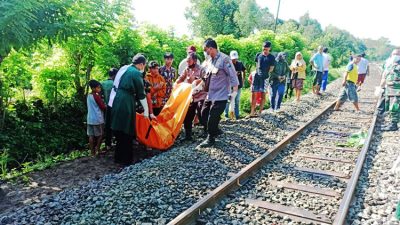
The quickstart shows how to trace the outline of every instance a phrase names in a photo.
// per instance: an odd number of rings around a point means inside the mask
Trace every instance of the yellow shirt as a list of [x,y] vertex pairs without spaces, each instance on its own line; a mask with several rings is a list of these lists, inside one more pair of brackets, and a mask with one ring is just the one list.
[[354,83],[357,83],[358,77],[358,69],[357,65],[353,63],[349,63],[347,66],[347,71],[348,75],[347,77],[347,81],[350,81]]

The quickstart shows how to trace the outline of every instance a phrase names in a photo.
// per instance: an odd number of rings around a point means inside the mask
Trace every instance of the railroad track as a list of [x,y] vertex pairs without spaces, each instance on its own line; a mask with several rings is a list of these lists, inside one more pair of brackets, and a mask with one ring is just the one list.
[[[249,223],[258,224],[266,222],[279,224],[288,222],[304,224],[344,224],[357,183],[375,127],[377,116],[376,108],[379,100],[372,97],[374,82],[370,81],[368,86],[364,87],[363,92],[370,94],[359,98],[363,113],[354,113],[350,103],[340,111],[333,111],[334,101],[307,123],[300,127],[248,165],[235,174],[228,174],[230,178],[167,224],[223,224],[225,220],[220,218],[239,221],[238,224],[245,224]],[[350,136],[354,133],[364,131],[366,136],[362,147],[346,146]],[[311,205],[309,199],[314,199]],[[325,210],[333,208],[337,210]]]

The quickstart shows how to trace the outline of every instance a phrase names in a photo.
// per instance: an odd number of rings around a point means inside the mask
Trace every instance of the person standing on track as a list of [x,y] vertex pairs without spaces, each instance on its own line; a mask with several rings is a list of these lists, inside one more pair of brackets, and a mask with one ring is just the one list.
[[147,74],[145,79],[147,80],[150,85],[151,102],[152,104],[151,108],[155,116],[158,116],[162,110],[164,104],[163,103],[166,93],[166,83],[163,77],[159,73],[159,66],[157,62],[155,61],[150,61],[148,65],[149,69],[149,73]]
[[173,66],[172,68],[172,64],[174,60],[174,56],[172,53],[168,52],[164,54],[164,57],[165,65],[159,68],[159,72],[163,77],[166,83],[166,91],[165,96],[163,99],[162,107],[165,105],[169,98],[172,92],[173,87],[173,83],[176,76],[176,70]]
[[295,90],[296,101],[299,102],[300,100],[301,92],[303,88],[303,84],[305,79],[306,79],[306,63],[303,58],[301,52],[297,52],[295,56],[295,58],[291,63],[290,68],[292,71],[292,78],[293,82],[292,85]]
[[[113,88],[113,83],[118,70],[117,68],[113,68],[108,71],[109,78],[106,80],[101,82],[103,94],[104,96],[104,103],[108,103],[112,88]],[[112,140],[111,119],[111,112],[112,108],[111,107],[107,105],[107,109],[105,113],[105,139],[106,151],[111,151],[112,145]]]
[[202,109],[202,118],[203,124],[208,133],[206,140],[201,143],[198,147],[209,147],[215,145],[215,138],[223,132],[218,127],[221,119],[221,115],[224,111],[231,88],[232,88],[231,98],[233,99],[236,97],[239,83],[233,63],[227,55],[218,51],[216,40],[209,38],[204,43],[203,48],[205,55],[209,56],[204,64],[206,73],[204,79],[205,85],[205,89],[208,93]]
[[[235,101],[234,114],[234,118],[239,119],[239,109],[240,99],[241,89],[243,86],[244,81],[245,77],[245,73],[246,71],[245,67],[242,62],[238,60],[239,58],[238,52],[236,51],[231,51],[230,53],[230,57],[237,73],[238,80],[239,82],[237,94],[234,100],[231,99],[231,101]],[[232,118],[232,115],[229,115],[229,105],[231,104],[227,104],[225,111],[225,117],[228,118],[231,116]]]
[[358,97],[356,88],[356,84],[358,77],[358,68],[357,64],[359,63],[361,59],[361,55],[356,55],[358,56],[353,56],[353,61],[348,64],[347,67],[342,85],[343,87],[340,94],[338,99],[334,108],[335,111],[339,110],[340,106],[349,99],[354,105],[356,110],[356,111],[360,111],[358,103]]
[[[188,67],[187,60],[187,58],[185,58],[179,63],[178,70],[178,76],[181,76],[186,68]],[[196,55],[196,50],[197,50],[195,46],[193,45],[187,47],[187,55],[192,54],[190,53],[195,53]],[[200,61],[201,60],[197,60],[196,64],[197,63],[199,65],[201,64]]]
[[[196,115],[196,111],[201,111],[202,107],[207,96],[207,92],[204,91],[202,79],[204,76],[205,71],[200,65],[196,63],[198,60],[197,54],[193,52],[188,55],[186,59],[187,61],[187,67],[179,78],[177,79],[176,84],[184,82],[192,84],[192,102],[191,102],[184,120],[185,140],[190,141],[192,140],[192,127],[193,121]],[[200,116],[199,120],[202,121],[202,119]]]
[[366,77],[369,73],[369,62],[366,58],[365,60],[365,53],[362,53],[361,55],[361,59],[358,65],[358,74],[357,87],[358,85],[357,91],[360,91],[361,89],[361,87],[364,82]]
[[321,89],[323,93],[324,91],[325,93],[328,82],[329,67],[331,62],[331,57],[328,53],[328,48],[326,47],[324,48],[323,49],[323,61],[324,69],[322,77],[322,82]]
[[383,75],[381,83],[382,89],[386,85],[385,95],[386,101],[386,107],[389,110],[391,119],[390,123],[387,124],[382,127],[382,131],[398,131],[398,123],[400,120],[400,56],[395,55],[393,61],[394,63],[387,68]]
[[315,77],[313,83],[313,89],[312,87],[313,94],[320,95],[320,89],[322,82],[322,77],[324,69],[324,65],[323,62],[324,58],[322,53],[323,51],[323,47],[321,46],[318,47],[318,52],[314,54],[310,60],[310,62],[315,72]]
[[260,105],[259,114],[261,114],[263,110],[266,98],[265,93],[268,86],[267,81],[271,72],[273,71],[275,64],[275,57],[270,53],[272,44],[268,41],[263,43],[263,52],[256,55],[256,73],[252,82],[252,90],[251,111],[249,117],[255,117],[256,115],[255,111],[257,98],[257,93],[261,93],[261,101]]
[[273,70],[269,78],[269,82],[271,86],[270,89],[270,96],[271,98],[270,103],[271,107],[270,105],[271,110],[279,113],[285,90],[285,82],[290,70],[284,54],[283,52],[279,52],[276,58],[276,62]]
[[146,98],[143,81],[142,73],[144,72],[146,64],[146,58],[140,54],[133,56],[132,65],[122,67],[117,74],[113,85],[113,89],[110,95],[110,99],[108,104],[112,107],[111,122],[111,128],[116,138],[115,158],[114,159],[117,164],[129,165],[138,160],[138,155],[133,153],[132,146],[136,136],[136,101],[139,100],[144,109],[144,117],[149,119],[149,110]]

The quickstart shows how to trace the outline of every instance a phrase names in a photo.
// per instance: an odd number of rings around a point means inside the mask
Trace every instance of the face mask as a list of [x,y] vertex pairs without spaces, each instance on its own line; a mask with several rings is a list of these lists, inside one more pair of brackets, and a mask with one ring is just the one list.
[[204,58],[207,59],[209,55],[208,54],[205,50],[203,53],[204,53]]

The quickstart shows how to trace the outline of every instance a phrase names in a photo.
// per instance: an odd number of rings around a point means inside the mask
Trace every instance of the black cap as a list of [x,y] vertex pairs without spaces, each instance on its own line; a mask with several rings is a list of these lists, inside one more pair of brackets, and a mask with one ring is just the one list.
[[196,53],[195,52],[191,52],[193,53],[189,53],[187,56],[187,59],[191,58],[192,59],[196,62],[197,62],[198,58]]
[[159,64],[155,61],[153,60],[149,62],[148,65],[149,68],[154,68],[159,66]]
[[137,54],[133,57],[132,62],[135,65],[139,64],[143,63],[141,64],[146,64],[146,60],[145,56],[139,53]]
[[164,55],[164,59],[169,58],[173,59],[174,57],[173,53],[169,52],[166,52]]
[[266,41],[263,43],[263,47],[266,48],[270,48],[272,44],[270,41]]

